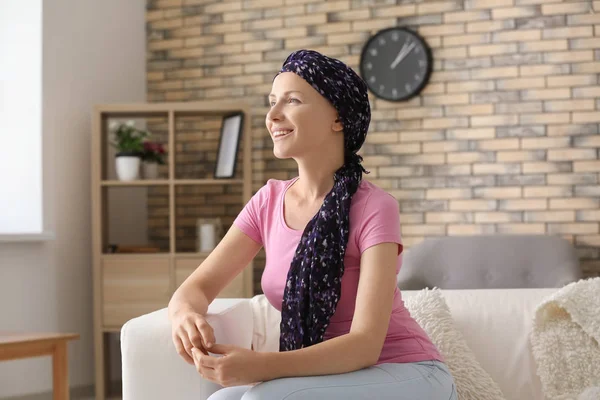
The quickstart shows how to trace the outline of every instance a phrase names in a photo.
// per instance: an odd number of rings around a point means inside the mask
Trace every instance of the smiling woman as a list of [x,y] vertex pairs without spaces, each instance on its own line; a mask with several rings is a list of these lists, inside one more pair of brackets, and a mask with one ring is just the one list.
[[[363,179],[362,157],[357,154],[366,138],[371,115],[366,84],[353,70],[340,61],[310,50],[299,50],[290,55],[273,81],[265,123],[273,141],[273,152],[277,158],[292,158],[298,164],[298,177],[288,180],[270,179],[249,201],[235,220],[229,232],[195,275],[197,280],[187,285],[205,289],[209,295],[200,300],[201,308],[195,313],[181,292],[170,306],[173,317],[176,346],[185,359],[186,354],[181,343],[200,343],[198,351],[190,349],[196,369],[202,377],[227,387],[214,393],[209,400],[296,399],[368,399],[377,398],[449,400],[457,398],[453,379],[440,353],[404,306],[396,281],[401,264],[403,247],[400,234],[399,205],[395,198],[374,184]],[[219,343],[200,314],[205,311],[221,281],[230,279],[263,246],[267,262],[260,282],[266,298],[281,314],[279,352],[259,352]],[[189,317],[188,329],[194,334],[188,339],[180,334],[186,326],[185,315]],[[199,335],[190,321],[197,320]]]
[[0,1],[0,53],[2,57],[0,64],[0,140],[2,144],[0,153],[0,241],[42,240],[51,238],[50,234],[44,233],[43,227],[42,198],[42,139],[41,124],[42,112],[41,108],[42,96],[42,0]]

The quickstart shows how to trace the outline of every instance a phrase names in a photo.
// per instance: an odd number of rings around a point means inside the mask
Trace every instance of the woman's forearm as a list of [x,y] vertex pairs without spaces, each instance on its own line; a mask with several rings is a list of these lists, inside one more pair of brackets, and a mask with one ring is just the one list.
[[193,286],[192,281],[188,281],[183,283],[174,293],[170,300],[168,307],[168,314],[170,319],[177,313],[183,311],[193,311],[202,315],[206,315],[209,306],[208,301],[202,290]]
[[269,380],[284,377],[321,375],[336,374],[354,371],[373,365],[377,362],[381,349],[362,335],[349,333],[306,348],[283,352],[268,352],[264,354],[266,373]]

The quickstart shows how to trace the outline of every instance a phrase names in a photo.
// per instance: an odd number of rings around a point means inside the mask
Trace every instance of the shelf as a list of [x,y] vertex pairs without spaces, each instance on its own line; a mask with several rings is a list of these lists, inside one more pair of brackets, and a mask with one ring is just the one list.
[[121,187],[132,186],[151,186],[168,185],[172,183],[176,185],[220,185],[243,184],[245,180],[241,179],[190,179],[160,180],[143,180],[130,181],[106,180],[101,181],[101,186],[108,187],[117,186]]
[[[127,321],[166,307],[175,290],[194,272],[209,255],[210,251],[197,251],[211,247],[200,246],[205,230],[199,229],[200,220],[220,220],[222,227],[217,235],[219,239],[252,196],[252,122],[251,106],[241,101],[209,101],[200,101],[127,104],[102,104],[95,106],[92,121],[92,138],[91,171],[94,327],[96,399],[104,400],[106,384],[110,375],[110,365],[106,345],[110,333],[118,333]],[[116,149],[112,144],[115,123],[130,123],[149,132],[151,141],[162,145],[165,151],[165,163],[158,168],[158,175],[150,175],[142,164],[139,177],[133,181],[120,181],[117,174]],[[243,131],[237,152],[234,179],[213,179],[222,133],[222,116],[239,111],[244,112]],[[253,296],[253,261],[219,293],[218,297],[249,298]],[[114,244],[126,251],[141,247],[152,247],[159,252],[112,253]]]
[[166,185],[170,184],[168,180],[143,180],[139,180],[129,181],[107,180],[102,180],[101,185],[106,187],[115,186],[145,186]]
[[207,252],[182,252],[174,253],[162,252],[157,253],[103,253],[102,256],[104,258],[136,258],[145,257],[154,259],[157,258],[168,258],[172,256],[179,259],[190,258],[196,259],[199,258],[206,258],[211,253]]
[[206,258],[211,253],[207,252],[177,252],[179,253],[175,253],[175,257],[178,258],[195,258],[193,259],[200,258]]
[[173,181],[175,185],[221,185],[240,184],[244,184],[244,179],[176,179]]
[[162,114],[170,112],[185,114],[184,113],[196,115],[199,114],[217,114],[226,113],[243,110],[248,113],[249,104],[236,101],[196,101],[194,102],[164,102],[137,104],[133,103],[97,105],[95,111],[101,114],[122,114],[127,116],[136,115],[147,115]]
[[160,259],[168,259],[171,254],[167,252],[160,252],[156,253],[103,253],[102,256],[103,259],[122,259],[137,258]]

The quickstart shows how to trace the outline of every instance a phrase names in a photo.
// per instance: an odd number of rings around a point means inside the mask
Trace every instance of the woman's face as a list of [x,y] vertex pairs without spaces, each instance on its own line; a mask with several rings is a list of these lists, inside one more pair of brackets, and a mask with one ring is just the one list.
[[296,158],[311,155],[321,154],[333,145],[337,145],[336,136],[341,135],[342,125],[337,119],[337,112],[334,107],[307,82],[293,72],[285,72],[278,75],[273,81],[272,90],[269,96],[270,109],[266,116],[266,124],[274,144],[274,155],[278,158]]

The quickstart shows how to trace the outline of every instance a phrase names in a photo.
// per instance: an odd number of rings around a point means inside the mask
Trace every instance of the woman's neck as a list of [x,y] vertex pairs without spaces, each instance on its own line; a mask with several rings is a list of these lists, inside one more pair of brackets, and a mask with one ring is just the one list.
[[327,160],[320,160],[323,162],[314,162],[297,160],[298,166],[299,178],[294,184],[298,196],[308,202],[317,201],[322,201],[326,195],[330,192],[334,184],[334,174],[343,164],[343,160],[335,160],[333,157]]

